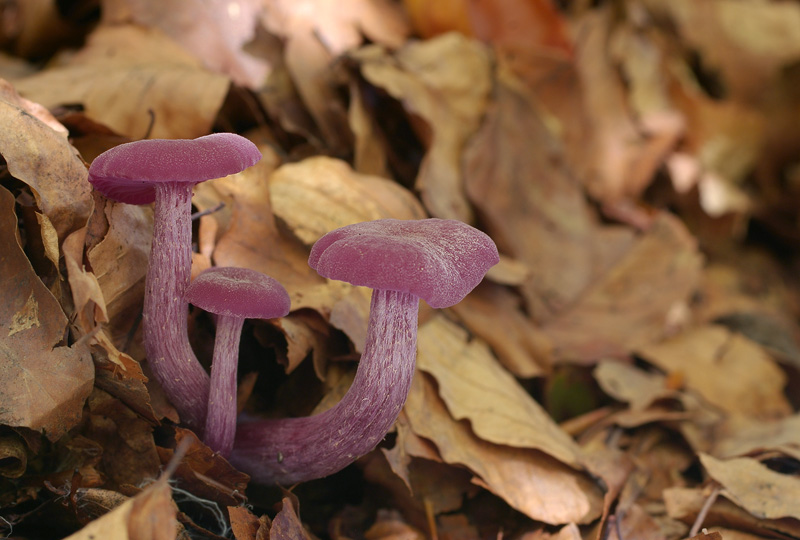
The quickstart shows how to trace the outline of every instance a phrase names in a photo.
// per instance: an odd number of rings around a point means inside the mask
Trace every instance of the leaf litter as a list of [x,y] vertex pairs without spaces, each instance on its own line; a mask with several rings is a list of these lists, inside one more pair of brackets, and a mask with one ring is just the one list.
[[[795,65],[800,58],[799,7],[776,0],[575,2],[449,0],[445,9],[414,0],[176,2],[169,7],[143,0],[104,0],[82,14],[39,0],[3,28],[0,105],[6,127],[0,140],[0,237],[4,307],[0,391],[0,532],[17,537],[244,538],[486,538],[565,539],[800,538],[798,408],[800,404],[796,199],[799,146]],[[239,409],[248,415],[304,415],[331,405],[347,390],[365,339],[369,291],[322,279],[306,266],[309,248],[320,236],[342,225],[373,219],[457,218],[480,227],[499,245],[503,261],[464,302],[439,314],[422,304],[415,385],[393,432],[371,453],[338,475],[296,486],[258,486],[186,430],[160,388],[151,380],[141,340],[141,306],[152,225],[151,210],[108,202],[88,188],[86,164],[108,147],[145,137],[192,138],[214,131],[236,131],[252,138],[265,156],[260,164],[240,174],[204,183],[196,189],[195,273],[210,266],[242,266],[269,273],[288,288],[294,312],[279,321],[247,323],[240,351]],[[201,362],[210,364],[214,325],[208,315],[193,311],[189,336]],[[156,481],[176,452],[181,458]]]

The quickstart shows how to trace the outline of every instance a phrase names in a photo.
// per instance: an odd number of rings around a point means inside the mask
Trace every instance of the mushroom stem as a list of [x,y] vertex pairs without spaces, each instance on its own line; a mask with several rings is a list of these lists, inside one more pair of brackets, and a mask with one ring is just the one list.
[[344,397],[332,408],[322,413],[307,417],[241,422],[237,427],[235,442],[230,462],[258,482],[288,485],[326,476],[340,470],[371,450],[378,444],[393,425],[407,397],[414,372],[419,298],[413,294],[384,290],[373,290],[366,343],[353,383]]
[[192,184],[175,182],[155,185],[154,214],[160,218],[155,219],[149,267],[147,272],[143,316],[144,343],[149,364],[155,377],[164,389],[185,423],[196,430],[202,430],[205,420],[209,389],[209,376],[197,359],[189,343],[187,326],[188,304],[184,297],[190,279],[191,265],[191,210]]
[[219,316],[215,338],[208,406],[208,413],[206,418],[204,442],[213,450],[226,457],[230,455],[233,446],[236,429],[238,352],[241,333],[245,318],[226,316]]

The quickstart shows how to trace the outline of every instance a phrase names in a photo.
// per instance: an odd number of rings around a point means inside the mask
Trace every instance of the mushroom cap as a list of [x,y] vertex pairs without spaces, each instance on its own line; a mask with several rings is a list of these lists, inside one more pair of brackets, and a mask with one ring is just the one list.
[[148,204],[155,200],[154,184],[162,182],[181,182],[196,183],[237,173],[257,163],[263,157],[255,145],[244,137],[231,133],[217,133],[194,139],[150,139],[121,144],[101,154],[94,160],[89,169],[89,181],[97,190],[110,199],[131,204]]
[[308,264],[324,277],[371,288],[407,292],[423,299],[434,308],[448,307],[461,301],[483,278],[488,269],[499,261],[498,251],[492,240],[484,233],[460,221],[431,218],[420,220],[404,220],[386,219],[352,224],[327,233],[313,245]]
[[269,319],[287,315],[290,309],[290,301],[288,293],[278,281],[264,274],[247,268],[231,267],[212,267],[201,272],[189,285],[185,294],[185,300],[206,311],[220,315],[242,318]]

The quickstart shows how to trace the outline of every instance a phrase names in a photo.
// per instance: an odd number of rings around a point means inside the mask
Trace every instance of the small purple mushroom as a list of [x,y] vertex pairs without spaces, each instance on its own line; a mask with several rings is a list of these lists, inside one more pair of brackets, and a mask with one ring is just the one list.
[[209,376],[196,358],[188,342],[187,329],[188,305],[183,295],[189,283],[191,267],[191,200],[193,185],[204,181],[237,173],[253,165],[261,159],[261,154],[252,142],[235,134],[219,133],[192,140],[143,140],[119,145],[98,156],[89,168],[89,182],[108,199],[131,204],[146,204],[154,202],[154,231],[146,282],[143,317],[145,350],[154,376],[162,386],[185,422],[199,432],[204,427],[209,387]]
[[457,303],[480,282],[489,268],[498,262],[497,248],[487,235],[459,221],[435,219],[404,221],[388,219],[354,224],[332,231],[319,239],[312,249],[308,263],[325,277],[373,288],[366,343],[354,381],[347,393],[338,404],[323,413],[308,417],[239,423],[230,461],[258,482],[286,485],[323,477],[338,471],[373,449],[393,425],[407,397],[415,366],[418,305],[420,297],[436,308],[447,307]]
[[204,440],[211,449],[226,457],[231,453],[236,429],[236,391],[239,342],[245,318],[268,319],[285,316],[290,311],[290,301],[288,293],[275,279],[250,269],[233,267],[214,267],[201,272],[186,289],[186,300],[206,311],[218,315],[211,373],[211,382],[204,436]]

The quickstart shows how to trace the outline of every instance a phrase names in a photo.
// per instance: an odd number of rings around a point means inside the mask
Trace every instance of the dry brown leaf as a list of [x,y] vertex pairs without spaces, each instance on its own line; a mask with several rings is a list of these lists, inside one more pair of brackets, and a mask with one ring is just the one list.
[[256,540],[256,535],[262,523],[260,519],[256,516],[247,508],[243,506],[230,506],[227,508],[231,525],[231,529],[235,540]]
[[[724,497],[718,497],[712,506],[703,523],[708,527],[716,525],[724,525],[751,532],[769,538],[795,538],[800,536],[800,523],[793,519],[769,520],[762,520],[755,517]],[[685,523],[692,524],[709,496],[710,490],[690,488],[674,487],[665,490],[663,496],[665,507],[670,518],[677,519]]]
[[[13,81],[21,94],[50,108],[66,104],[83,104],[87,117],[133,139],[140,139],[149,134],[153,138],[194,138],[208,133],[227,93],[229,81],[226,77],[209,72],[179,46],[157,31],[134,26],[100,27],[89,38],[85,47],[62,66],[50,68],[35,75]],[[152,130],[148,130],[153,119]]]
[[584,155],[588,154],[588,166],[583,180],[591,194],[602,201],[611,202],[627,197],[639,197],[653,179],[657,170],[663,163],[671,148],[675,146],[684,129],[682,118],[672,110],[636,111],[643,115],[636,121],[631,113],[623,81],[612,61],[608,48],[613,36],[612,29],[614,10],[605,5],[604,9],[593,10],[580,19],[576,32],[580,37],[575,66],[582,84],[585,118],[590,135],[589,146],[583,149]]
[[523,534],[520,538],[520,540],[582,540],[582,536],[580,530],[576,524],[572,523],[562,527],[562,528],[553,533],[542,530]]
[[521,311],[518,297],[505,288],[484,282],[463,300],[452,308],[471,333],[485,340],[492,349],[503,366],[515,376],[521,378],[530,378],[544,375],[549,369],[552,362],[552,346],[548,339]]
[[111,487],[127,484],[137,485],[145,478],[150,479],[157,476],[160,463],[153,437],[153,425],[138,415],[133,408],[129,407],[120,400],[99,389],[95,388],[87,402],[89,417],[89,424],[86,430],[86,436],[95,441],[103,448],[101,465]]
[[94,377],[94,368],[88,351],[84,345],[69,347],[59,345],[63,340],[68,321],[57,301],[36,275],[17,240],[17,220],[14,210],[14,198],[6,189],[0,189],[0,277],[0,288],[3,292],[4,301],[0,310],[0,345],[3,367],[0,372],[0,401],[4,404],[0,413],[0,424],[25,427],[42,432],[51,440],[57,440],[80,420],[83,405],[92,388]]
[[651,227],[617,260],[612,268],[595,283],[560,316],[542,328],[554,343],[556,357],[581,362],[593,362],[605,356],[625,356],[637,347],[661,338],[669,332],[673,310],[687,301],[699,278],[702,260],[694,240],[681,222],[671,214],[661,213],[656,218]]
[[771,2],[764,0],[747,0],[740,2],[727,2],[723,0],[714,0],[699,3],[691,0],[681,0],[666,2],[659,0],[646,0],[642,3],[656,16],[667,16],[688,45],[699,49],[703,63],[710,69],[719,70],[722,74],[727,91],[735,98],[743,100],[753,100],[759,97],[774,79],[779,69],[800,58],[800,34],[796,31],[800,24],[800,6],[790,2]]
[[785,448],[800,452],[800,414],[796,414],[773,422],[757,421],[747,418],[732,418],[731,425],[727,427],[727,434],[720,434],[714,448],[713,455],[722,458],[741,456],[759,451],[774,449],[781,450]]
[[313,540],[311,534],[305,529],[298,516],[297,511],[292,503],[292,499],[288,497],[284,497],[282,501],[282,507],[273,520],[269,531],[271,539],[304,540]]
[[308,251],[300,243],[286,238],[279,233],[271,206],[268,181],[269,176],[281,161],[275,151],[263,145],[260,149],[264,156],[260,162],[240,174],[198,185],[198,191],[215,190],[231,200],[230,204],[232,213],[229,225],[220,236],[213,254],[214,263],[218,266],[236,266],[250,268],[264,273],[279,281],[291,293],[293,309],[297,309],[300,291],[318,285],[324,284],[324,280],[317,275],[307,264]]
[[[213,501],[220,505],[227,506],[239,504],[249,481],[249,476],[237,470],[220,455],[204,445],[191,430],[175,427],[175,446],[179,449],[182,443],[187,445],[187,451],[174,473],[174,478],[180,482],[182,488],[198,497]],[[175,450],[157,447],[162,464],[169,462],[175,454]]]
[[569,55],[572,51],[571,39],[568,33],[567,22],[551,0],[468,0],[470,25],[476,37],[491,44],[502,54],[527,58],[540,55]]
[[558,143],[549,129],[546,116],[537,105],[535,98],[502,63],[498,70],[491,106],[483,125],[464,150],[465,183],[470,199],[481,212],[488,231],[502,252],[514,257],[529,267],[530,273],[522,288],[530,312],[535,320],[544,322],[569,305],[604,267],[599,251],[611,251],[629,242],[630,233],[613,229],[611,234],[623,234],[618,240],[601,234],[599,226],[588,205],[581,187],[559,161],[560,152]]
[[740,335],[732,333],[722,327],[711,325],[689,330],[661,343],[645,345],[637,348],[638,354],[668,373],[679,373],[683,378],[687,387],[702,395],[705,400],[729,413],[735,413],[762,419],[785,416],[791,409],[783,394],[786,379],[782,371],[760,346]]
[[38,207],[51,223],[61,241],[71,232],[84,225],[91,209],[90,187],[87,180],[88,173],[82,160],[67,139],[65,129],[39,106],[19,97],[5,81],[0,80],[0,121],[6,127],[0,136],[0,153],[5,160],[11,174],[31,187]]
[[350,136],[345,109],[334,87],[331,65],[335,58],[360,45],[363,41],[362,34],[374,42],[398,48],[406,38],[408,31],[407,24],[398,6],[386,0],[351,0],[332,2],[325,0],[267,0],[264,4],[263,24],[268,31],[285,39],[285,63],[297,89],[328,145],[337,153],[347,152],[350,145]]
[[457,420],[467,419],[476,435],[484,440],[500,445],[537,449],[566,464],[577,466],[581,460],[579,448],[567,434],[561,430],[547,413],[494,358],[485,343],[477,339],[469,340],[465,331],[442,316],[438,316],[418,328],[418,367],[436,379],[440,395],[451,415]]
[[353,287],[350,293],[345,296],[334,305],[331,311],[329,321],[332,326],[344,332],[351,341],[356,352],[363,352],[366,341],[372,291],[364,287]]
[[285,223],[295,236],[307,245],[311,245],[327,232],[353,223],[387,218],[404,219],[422,219],[427,216],[417,199],[403,187],[388,179],[355,173],[346,162],[323,156],[318,156],[295,163],[286,164],[280,167],[269,177],[269,192],[275,215]]
[[532,518],[549,524],[588,523],[600,515],[602,507],[602,493],[587,476],[536,450],[515,448],[486,442],[476,437],[465,421],[458,422],[452,419],[443,401],[437,396],[433,381],[427,376],[417,373],[405,409],[415,433],[434,442],[446,463],[464,465],[477,475],[476,482],[505,500],[509,505]]
[[129,23],[133,23],[150,28],[158,28],[204,63],[210,70],[230,76],[238,84],[255,88],[262,85],[270,66],[265,60],[251,55],[243,50],[244,45],[254,38],[263,2],[259,0],[240,0],[233,2],[226,0],[188,0],[164,2],[157,0],[102,0],[102,24],[111,26]]
[[408,524],[397,514],[393,512],[380,512],[376,521],[364,534],[365,540],[425,540],[427,537],[423,532]]
[[796,503],[800,498],[800,478],[790,475],[782,474],[772,470],[757,460],[750,458],[737,458],[725,460],[718,460],[707,454],[701,453],[699,457],[701,462],[710,476],[724,487],[722,494],[760,519],[777,519],[789,517],[800,520],[800,509]]
[[465,195],[461,154],[466,141],[478,128],[486,106],[490,88],[490,65],[488,51],[478,43],[453,33],[424,42],[410,42],[393,56],[376,47],[367,47],[351,55],[360,65],[363,76],[372,84],[382,88],[396,99],[402,102],[409,113],[418,116],[427,122],[430,134],[427,153],[421,164],[416,186],[427,209],[435,217],[457,219],[469,223],[473,221],[473,213]]
[[644,410],[657,400],[677,397],[678,392],[668,386],[668,380],[666,376],[656,373],[648,373],[641,369],[626,363],[611,361],[601,361],[593,371],[594,378],[605,393],[617,400],[629,404],[632,410]]
[[88,525],[64,540],[95,540],[99,539],[132,540],[173,540],[177,538],[177,508],[172,499],[172,493],[166,477],[162,477],[135,496],[98,519],[91,521]]
[[147,207],[105,201],[97,210],[104,213],[104,218],[108,224],[108,230],[102,239],[94,239],[95,243],[87,251],[87,256],[103,294],[110,323],[117,332],[127,333],[130,329],[131,321],[136,319],[141,310],[141,305],[152,237],[152,210]]

